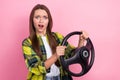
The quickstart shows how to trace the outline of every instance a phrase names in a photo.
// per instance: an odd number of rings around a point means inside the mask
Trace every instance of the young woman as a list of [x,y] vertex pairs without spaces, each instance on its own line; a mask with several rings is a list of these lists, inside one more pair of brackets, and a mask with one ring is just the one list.
[[[30,33],[29,37],[23,40],[22,47],[23,52],[25,61],[26,64],[29,72],[27,79],[28,80],[72,80],[71,76],[65,71],[63,69],[60,63],[60,59],[58,58],[62,55],[65,55],[65,58],[67,58],[72,54],[70,53],[74,48],[72,47],[68,44],[65,45],[67,46],[60,46],[61,43],[64,37],[59,33],[58,32],[54,32],[50,31],[52,30],[53,23],[51,15],[49,10],[45,5],[37,4],[32,10],[30,16],[29,23],[29,27]],[[83,33],[80,37],[79,47],[83,46],[84,42],[85,39],[88,38],[88,34],[84,31],[82,31]]]

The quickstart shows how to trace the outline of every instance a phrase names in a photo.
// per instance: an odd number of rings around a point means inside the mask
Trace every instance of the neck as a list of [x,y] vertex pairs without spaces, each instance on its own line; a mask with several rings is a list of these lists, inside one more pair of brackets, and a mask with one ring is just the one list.
[[46,32],[36,32],[37,35],[44,36],[46,35]]

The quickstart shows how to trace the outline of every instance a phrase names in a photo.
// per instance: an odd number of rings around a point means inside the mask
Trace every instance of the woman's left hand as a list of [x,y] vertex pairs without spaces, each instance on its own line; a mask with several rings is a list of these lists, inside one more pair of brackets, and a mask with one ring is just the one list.
[[80,31],[83,33],[80,35],[80,39],[83,40],[84,39],[85,41],[88,37],[88,33],[85,31]]
[[88,33],[85,31],[81,31],[82,33],[79,37],[79,42],[78,47],[80,47],[84,46],[84,43],[85,41],[88,37]]

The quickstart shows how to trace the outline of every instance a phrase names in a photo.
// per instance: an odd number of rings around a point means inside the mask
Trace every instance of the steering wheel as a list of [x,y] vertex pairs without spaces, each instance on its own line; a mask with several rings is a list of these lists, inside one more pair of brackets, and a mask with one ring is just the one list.
[[[91,68],[94,62],[95,53],[94,48],[94,47],[91,40],[89,39],[91,38],[87,38],[86,41],[86,45],[80,48],[76,48],[71,52],[74,52],[74,55],[71,57],[67,59],[66,60],[64,56],[60,56],[60,59],[63,69],[65,69],[70,75],[75,76],[77,77],[82,76],[88,72]],[[76,63],[81,65],[81,69],[82,68],[81,72],[77,73],[73,73],[73,72],[69,70],[69,65],[73,64],[77,64]],[[65,36],[61,44],[63,46],[64,46],[69,38],[74,35],[81,35],[82,33],[83,32],[75,31],[70,33],[66,36]]]

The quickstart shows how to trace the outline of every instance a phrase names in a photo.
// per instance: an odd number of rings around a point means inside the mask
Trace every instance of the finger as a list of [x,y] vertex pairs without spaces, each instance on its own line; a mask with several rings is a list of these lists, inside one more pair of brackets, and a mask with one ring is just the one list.
[[83,40],[84,38],[82,33],[79,37],[80,40]]
[[87,39],[88,37],[88,33],[85,31],[83,31],[82,37],[84,38],[82,39]]

